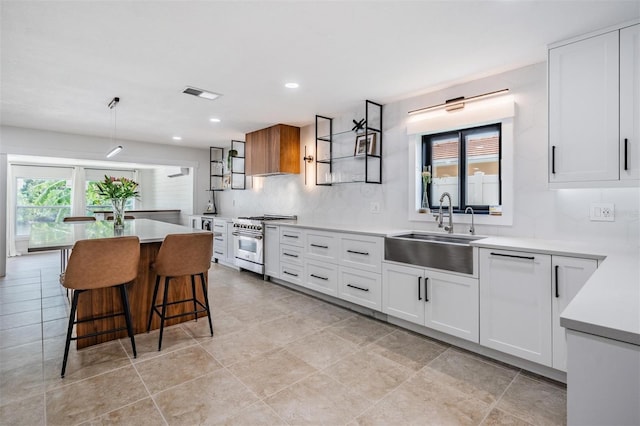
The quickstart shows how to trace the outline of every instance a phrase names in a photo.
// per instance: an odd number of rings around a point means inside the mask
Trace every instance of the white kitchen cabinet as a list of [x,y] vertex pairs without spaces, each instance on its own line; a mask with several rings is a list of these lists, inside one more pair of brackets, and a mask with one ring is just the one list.
[[340,240],[340,248],[339,259],[340,265],[353,268],[370,271],[370,272],[381,273],[384,238],[378,237],[355,234],[342,234]]
[[629,27],[620,30],[620,137],[621,141],[620,150],[620,160],[621,180],[635,180],[640,178],[640,46],[640,24]]
[[321,262],[310,260],[305,260],[305,278],[302,285],[310,289],[336,297],[338,296],[338,266],[334,264],[326,262]]
[[337,261],[339,250],[339,234],[325,231],[311,230],[305,230],[305,258],[311,260],[311,259],[326,262],[337,263]]
[[296,245],[294,246],[304,247],[304,233],[303,229],[282,226],[280,228],[280,240],[281,244]]
[[552,308],[553,360],[552,365],[555,369],[566,371],[568,366],[566,364],[567,356],[566,329],[560,326],[560,315],[569,303],[580,290],[597,268],[597,261],[593,259],[576,258],[553,255],[552,260],[553,275],[552,278]]
[[287,263],[280,261],[280,277],[284,280],[291,283],[303,286],[304,280],[304,266]]
[[[619,185],[621,180],[638,180],[638,123],[640,119],[638,79],[638,25],[617,30],[588,36],[582,39],[557,44],[549,49],[548,65],[549,85],[549,183],[585,186],[606,182]],[[627,162],[625,171],[625,151]]]
[[479,339],[479,322],[478,318],[479,300],[478,279],[469,277],[421,268],[409,266],[398,265],[384,262],[383,267],[383,293],[382,302],[383,312],[389,315],[422,325],[445,333],[478,343]]
[[265,271],[265,275],[275,278],[280,278],[280,230],[278,225],[270,225],[265,225],[264,250]]
[[303,248],[297,246],[286,244],[280,244],[279,250],[280,258],[280,263],[287,263],[295,265],[302,267],[304,266],[304,255]]
[[517,356],[547,366],[552,366],[551,299],[549,292],[551,285],[551,256],[544,254],[480,248],[480,343],[484,346]]
[[216,262],[220,260],[226,262],[227,258],[227,221],[219,219],[214,219],[213,226],[214,241],[213,242],[213,258]]
[[339,266],[338,289],[338,297],[344,300],[378,311],[382,311],[382,278],[380,274],[370,272],[357,269]]
[[227,221],[226,247],[227,246],[226,252],[227,258],[227,262],[229,265],[236,266],[234,248],[234,238],[233,234],[234,230],[232,221]]

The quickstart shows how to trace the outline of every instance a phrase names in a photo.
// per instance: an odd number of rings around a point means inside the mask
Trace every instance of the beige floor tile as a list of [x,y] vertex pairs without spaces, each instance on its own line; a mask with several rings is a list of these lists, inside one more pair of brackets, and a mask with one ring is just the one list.
[[42,296],[40,289],[38,284],[37,290],[22,291],[11,294],[5,294],[1,296],[1,303],[5,304],[25,301],[32,300],[40,300]]
[[352,311],[330,304],[322,304],[316,308],[305,312],[304,315],[308,318],[317,322],[319,327],[323,328],[344,320],[355,317],[357,315]]
[[[216,310],[212,308],[212,322],[214,330],[214,336],[217,337],[226,335],[248,328],[249,324],[244,323],[232,314]],[[203,318],[202,320],[186,322],[180,325],[194,338],[199,341],[204,341],[212,339],[207,319]]]
[[342,359],[358,350],[359,346],[352,343],[326,330],[322,330],[295,341],[284,347],[291,353],[317,369],[322,369]]
[[255,297],[257,297],[263,300],[276,300],[291,296],[292,295],[297,293],[285,287],[268,281],[261,281],[259,282],[250,282],[242,286],[243,291],[249,295]]
[[442,382],[439,376],[426,367],[386,397],[364,413],[357,420],[360,425],[423,425],[427,422],[434,425],[476,425],[480,423],[487,413],[490,406]]
[[514,380],[498,403],[496,407],[530,423],[538,425],[562,425],[566,424],[566,390],[559,386],[554,385],[548,382],[540,381],[519,374]]
[[225,369],[220,369],[210,374],[174,387],[155,395],[154,399],[169,425],[181,425],[214,424],[224,422],[241,412],[245,408],[257,402],[258,398],[248,391],[246,387]]
[[477,356],[451,348],[429,364],[430,368],[446,376],[446,383],[457,388],[457,389],[489,404],[493,404],[503,393],[517,374],[518,370],[498,365]]
[[414,371],[386,358],[366,350],[361,350],[334,364],[322,371],[344,385],[354,390],[372,402],[379,400],[388,394],[408,379],[414,372]]
[[306,312],[318,308],[323,302],[317,299],[297,293],[295,293],[290,296],[279,299],[271,302],[286,312]]
[[256,301],[249,304],[244,304],[232,310],[228,310],[231,314],[244,323],[250,325],[273,320],[290,314],[290,312],[285,311],[270,302]]
[[43,322],[43,338],[47,339],[58,336],[62,336],[66,337],[69,319],[68,318],[61,318],[49,321]]
[[11,328],[0,331],[0,349],[8,348],[16,346],[24,345],[28,343],[40,341],[42,340],[42,324],[40,323],[24,326]]
[[[164,328],[162,350],[158,351],[159,330],[153,330],[149,333],[140,333],[135,336],[137,354],[137,358],[132,360],[135,362],[159,356],[165,353],[197,344],[197,343],[179,324]],[[133,359],[131,343],[129,337],[119,339],[128,354]]]
[[11,347],[11,348],[0,349],[0,373],[2,373],[17,368],[30,364],[40,362],[43,356],[42,349],[42,341],[37,341],[23,345]]
[[39,311],[41,308],[41,300],[30,300],[18,302],[6,303],[3,302],[2,298],[0,298],[0,315],[8,315],[22,312],[31,311]]
[[210,373],[222,367],[211,355],[198,345],[195,345],[159,356],[136,364],[136,369],[142,378],[149,391],[152,395],[171,387]]
[[400,330],[396,330],[371,344],[368,350],[377,353],[398,363],[416,371],[422,368],[445,351],[449,346],[441,342],[436,341],[423,336]]
[[270,407],[263,402],[260,401],[245,409],[235,416],[222,423],[226,426],[285,426],[286,424]]
[[65,305],[57,305],[59,306],[54,306],[47,308],[42,309],[42,321],[48,321],[60,319],[68,319],[69,315],[69,308]]
[[6,286],[0,285],[0,299],[4,299],[5,296],[7,296],[24,293],[39,293],[41,289],[40,282],[34,282],[34,283],[19,285],[21,286]]
[[19,276],[12,272],[10,272],[10,268],[6,268],[8,269],[7,274],[12,274],[12,277],[7,276],[3,277],[0,277],[0,286],[2,287],[21,286],[35,284],[40,284],[40,278],[39,274],[37,270],[31,272],[30,276]]
[[155,426],[165,424],[164,419],[151,398],[147,398],[88,421],[81,424],[81,426],[109,426],[113,425],[128,426]]
[[227,366],[250,359],[268,352],[278,349],[279,346],[254,328],[247,328],[231,334],[225,335],[220,337],[216,336],[208,341],[201,341],[200,345],[215,357],[215,359],[223,365]]
[[364,346],[385,336],[396,329],[379,321],[359,315],[334,324],[327,329],[348,341],[359,345]]
[[102,415],[135,401],[145,398],[148,394],[142,382],[132,366],[128,366],[123,368],[116,370],[62,387],[48,391],[46,395],[47,423],[51,425],[67,425],[82,422]]
[[247,361],[234,364],[227,368],[256,394],[261,398],[271,395],[303,378],[317,371],[308,364],[284,350],[277,350]]
[[283,419],[289,424],[298,425],[307,425],[311,424],[324,425],[336,425],[345,424],[365,409],[368,404],[360,395],[330,378],[330,377],[319,372],[268,398],[264,401]]
[[57,306],[70,306],[70,303],[66,296],[54,296],[50,297],[43,297],[41,301],[42,307],[43,308],[47,308]]
[[296,313],[288,316],[279,318],[275,320],[259,324],[255,327],[258,332],[263,334],[267,338],[277,345],[282,346],[318,330],[317,322],[308,318],[302,314]]
[[75,348],[76,344],[72,340],[64,379],[60,377],[61,370],[64,353],[64,337],[60,341],[59,351],[57,356],[48,357],[44,364],[45,383],[47,391],[61,386],[65,386],[77,381],[118,369],[131,364],[131,361],[119,341],[112,341],[78,350]]
[[0,406],[0,424],[4,425],[19,426],[26,426],[45,425],[44,393],[32,397],[16,401],[15,402]]
[[507,413],[498,409],[493,409],[481,424],[483,426],[531,426],[530,424],[522,420]]

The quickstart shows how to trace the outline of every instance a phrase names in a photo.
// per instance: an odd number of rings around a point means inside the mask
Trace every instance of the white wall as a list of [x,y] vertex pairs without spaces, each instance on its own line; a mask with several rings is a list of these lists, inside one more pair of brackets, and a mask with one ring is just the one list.
[[[636,188],[549,190],[547,183],[547,117],[546,62],[534,65],[423,95],[385,105],[384,115],[383,184],[346,184],[329,187],[314,186],[315,165],[308,165],[308,185],[304,186],[304,174],[289,176],[254,178],[254,188],[243,191],[226,191],[218,194],[218,208],[224,216],[231,216],[270,213],[295,213],[305,222],[367,226],[375,228],[404,228],[422,230],[436,230],[433,219],[422,222],[408,221],[408,174],[413,168],[408,162],[408,140],[406,126],[409,111],[440,103],[459,96],[471,96],[508,87],[516,102],[516,116],[514,122],[514,202],[515,214],[512,226],[477,226],[477,234],[554,239],[586,240],[636,246],[640,245],[640,191]],[[615,204],[615,222],[589,222],[589,205],[594,202],[610,202]],[[301,157],[305,143],[309,152],[315,152],[314,129],[313,125],[301,129]],[[363,118],[364,110],[341,115],[342,127],[334,125],[334,129],[344,130],[354,118]],[[381,214],[370,213],[369,206],[374,201],[380,203]],[[459,226],[456,232],[461,232],[466,228]],[[301,159],[301,172],[304,166]]]
[[183,213],[192,209],[193,186],[191,174],[169,178],[169,175],[177,172],[178,168],[174,167],[160,167],[162,168],[146,169],[140,170],[138,174],[140,181],[140,188],[145,188],[141,195],[138,205],[138,209],[142,210],[147,209],[154,209],[158,210],[167,209],[180,209]]

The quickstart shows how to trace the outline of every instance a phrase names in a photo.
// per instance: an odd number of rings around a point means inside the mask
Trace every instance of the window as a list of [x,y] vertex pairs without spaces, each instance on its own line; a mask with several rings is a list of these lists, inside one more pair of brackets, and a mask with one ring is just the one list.
[[466,207],[472,207],[476,213],[489,213],[489,206],[500,205],[502,200],[501,169],[501,124],[490,125],[422,136],[422,164],[424,169],[429,168],[432,174],[431,182],[426,188],[429,195],[430,208],[438,208],[441,195],[445,192],[451,194],[452,204],[455,212],[464,212]]
[[61,222],[64,217],[70,215],[71,211],[71,180],[58,179],[16,178],[16,235],[29,235],[31,224],[37,222]]
[[[96,193],[95,183],[100,182],[100,180],[95,181],[85,181],[85,194],[86,216],[94,216],[96,211],[109,211],[113,208],[111,203]],[[134,198],[130,198],[126,200],[125,211],[134,209]]]

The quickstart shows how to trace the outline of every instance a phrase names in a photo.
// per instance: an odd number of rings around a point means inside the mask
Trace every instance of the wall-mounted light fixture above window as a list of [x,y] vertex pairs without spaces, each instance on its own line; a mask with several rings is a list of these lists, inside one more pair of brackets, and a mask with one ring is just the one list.
[[466,103],[501,95],[507,94],[509,91],[509,89],[504,89],[500,90],[491,92],[466,98],[464,97],[459,97],[447,100],[445,103],[439,104],[410,111],[407,113],[410,115],[418,114],[432,111],[440,109],[444,109],[447,111],[452,111],[459,110],[464,108]]

